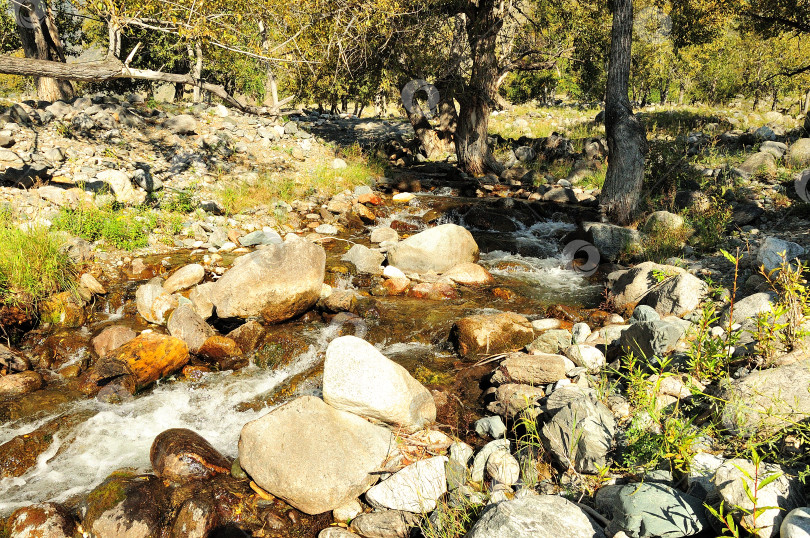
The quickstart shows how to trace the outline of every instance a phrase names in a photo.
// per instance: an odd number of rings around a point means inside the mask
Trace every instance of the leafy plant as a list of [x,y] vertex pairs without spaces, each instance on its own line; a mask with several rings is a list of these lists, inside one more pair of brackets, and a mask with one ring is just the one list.
[[[803,321],[810,312],[810,290],[804,277],[806,265],[800,262],[794,266],[786,258],[786,252],[780,253],[782,260],[779,266],[770,271],[766,271],[763,265],[760,270],[778,297],[777,303],[774,310],[778,310],[778,316],[775,311],[770,317],[766,317],[763,322],[771,325],[768,329],[785,347],[789,351],[795,348],[798,341],[807,334],[801,327]],[[784,319],[784,323],[777,323],[780,318]]]
[[84,206],[77,209],[71,209],[63,208],[55,218],[52,225],[57,229],[64,230],[90,241],[97,241],[101,239],[119,249],[130,250],[148,245],[149,234],[156,224],[156,218],[151,214],[134,210],[130,212],[118,211],[111,209],[100,209],[88,206]]

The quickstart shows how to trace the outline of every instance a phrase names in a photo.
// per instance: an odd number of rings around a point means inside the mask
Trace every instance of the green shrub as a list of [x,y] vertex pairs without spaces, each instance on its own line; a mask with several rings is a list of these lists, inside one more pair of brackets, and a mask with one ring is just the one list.
[[63,244],[55,235],[40,227],[24,230],[11,226],[7,215],[0,213],[0,304],[19,306],[34,307],[37,302],[53,294],[73,288],[75,281],[75,270],[69,257],[60,248]]
[[119,249],[130,250],[148,245],[148,237],[156,222],[155,217],[146,212],[135,210],[128,212],[109,209],[100,209],[93,207],[84,207],[77,209],[62,209],[53,222],[54,228],[66,231],[90,241],[103,240]]

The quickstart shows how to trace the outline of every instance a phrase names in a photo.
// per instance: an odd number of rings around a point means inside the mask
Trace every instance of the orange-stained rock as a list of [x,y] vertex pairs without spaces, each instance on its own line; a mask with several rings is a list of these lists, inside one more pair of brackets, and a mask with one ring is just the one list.
[[353,206],[353,210],[357,216],[361,218],[365,223],[372,223],[376,221],[376,215],[369,209],[365,206],[361,204],[356,204]]
[[198,352],[199,356],[208,361],[217,364],[220,369],[235,369],[238,365],[239,361],[243,356],[243,352],[237,343],[233,339],[223,336],[216,335],[208,337]]
[[43,384],[42,376],[38,373],[33,371],[26,371],[18,373],[0,376],[0,397],[9,396],[13,396],[27,393],[41,388]]
[[410,280],[406,278],[394,278],[390,279],[386,279],[382,284],[387,291],[388,295],[403,295],[407,291],[410,284]]
[[40,306],[40,315],[42,322],[67,327],[80,327],[85,321],[84,303],[81,298],[76,295],[73,292],[67,291],[52,296],[45,300]]
[[368,203],[377,206],[382,205],[383,201],[377,194],[372,193],[368,193],[359,196],[358,201],[360,204],[364,204]]
[[515,295],[514,292],[508,289],[504,288],[497,287],[492,289],[492,292],[495,297],[505,300],[513,300]]
[[469,360],[474,360],[481,356],[518,350],[524,347],[534,339],[534,331],[532,325],[525,317],[515,313],[508,312],[494,315],[476,315],[458,319],[452,330],[452,338],[460,355]]
[[420,283],[410,288],[408,295],[413,297],[422,298],[430,300],[444,300],[457,298],[458,294],[453,286],[445,282],[426,282],[424,283]]
[[189,361],[189,353],[187,345],[181,339],[157,333],[146,332],[110,353],[109,358],[116,362],[123,364],[128,372],[133,376],[137,391],[162,378],[182,368]]

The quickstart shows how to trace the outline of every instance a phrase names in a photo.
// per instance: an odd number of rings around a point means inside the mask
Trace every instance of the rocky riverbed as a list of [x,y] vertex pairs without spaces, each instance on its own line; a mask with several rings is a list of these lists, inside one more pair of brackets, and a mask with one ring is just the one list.
[[[175,115],[151,111],[132,101],[101,98],[78,102],[16,105],[0,116],[5,144],[3,179],[15,225],[49,224],[57,211],[81,200],[137,204],[159,188],[198,180],[200,210],[186,219],[180,236],[151,229],[148,247],[127,253],[70,237],[68,251],[81,268],[78,289],[49,298],[40,307],[38,327],[18,326],[13,345],[0,347],[0,512],[9,536],[443,536],[469,529],[467,536],[714,536],[720,523],[704,506],[746,507],[748,476],[774,476],[758,493],[761,512],[754,523],[741,509],[735,516],[762,536],[803,536],[808,519],[798,467],[759,462],[734,444],[763,432],[776,433],[810,417],[806,347],[774,354],[767,364],[758,363],[756,314],[776,311],[781,301],[755,269],[778,267],[780,253],[804,260],[807,244],[800,214],[776,215],[769,200],[735,200],[740,226],[725,246],[749,243],[737,267],[739,287],[733,306],[714,283],[733,284],[734,266],[722,255],[701,255],[687,247],[664,263],[644,262],[641,252],[655,230],[683,227],[680,215],[656,211],[635,229],[599,223],[594,190],[573,187],[570,176],[552,186],[538,185],[536,173],[520,168],[531,155],[516,144],[515,161],[502,177],[471,182],[447,164],[421,163],[405,142],[388,142],[391,162],[405,165],[368,185],[326,196],[315,194],[273,209],[232,216],[220,215],[212,171],[221,163],[235,176],[265,162],[271,140],[301,152],[312,132],[345,131],[352,122],[309,115],[284,126],[215,109]],[[724,347],[726,330],[736,332],[725,384],[687,366],[697,343]],[[59,156],[43,148],[65,134],[55,120],[128,147],[124,162],[109,162],[82,136]],[[789,141],[765,144],[732,173],[745,178],[748,159],[801,158],[802,139],[772,132],[735,134]],[[639,431],[655,439],[695,432],[687,441],[665,447],[683,449],[689,464],[671,465],[651,451],[637,457]],[[172,139],[148,171],[138,164],[142,132]],[[533,152],[572,152],[585,159],[602,159],[595,140],[578,152],[550,136]],[[219,159],[210,137],[232,132],[233,151],[248,160]],[[194,143],[200,151],[190,166],[173,168],[175,159]],[[706,302],[717,301],[717,318],[702,322]],[[369,131],[394,141],[393,123]],[[803,442],[795,437],[778,450],[802,452]],[[713,416],[718,429],[697,429]],[[637,371],[624,357],[645,361]],[[333,170],[343,166],[324,153]],[[88,189],[97,180],[110,188]],[[642,371],[643,383],[627,376]]]

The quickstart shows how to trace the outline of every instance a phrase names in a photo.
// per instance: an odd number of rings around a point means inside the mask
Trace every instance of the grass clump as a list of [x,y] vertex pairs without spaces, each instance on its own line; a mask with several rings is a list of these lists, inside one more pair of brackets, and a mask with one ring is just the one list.
[[24,231],[10,225],[8,214],[0,213],[0,304],[19,307],[24,305],[28,308],[35,306],[37,302],[53,294],[73,288],[75,284],[75,271],[71,260],[61,249],[62,241],[46,229],[38,226]]
[[98,208],[86,206],[75,209],[63,208],[53,221],[54,228],[66,231],[89,241],[97,241],[101,240],[119,249],[130,250],[147,246],[149,234],[156,224],[155,217],[144,211],[136,210],[128,212],[115,210],[111,208]]

